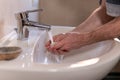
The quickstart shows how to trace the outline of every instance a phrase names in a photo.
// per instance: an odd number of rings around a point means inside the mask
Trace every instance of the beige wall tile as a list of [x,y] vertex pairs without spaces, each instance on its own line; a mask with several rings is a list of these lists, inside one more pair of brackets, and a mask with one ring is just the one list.
[[44,9],[44,11],[41,15],[40,17],[40,21],[44,23],[56,25],[68,25],[75,26],[79,24],[86,19],[95,8],[98,7],[98,0],[41,0],[40,3],[40,7]]

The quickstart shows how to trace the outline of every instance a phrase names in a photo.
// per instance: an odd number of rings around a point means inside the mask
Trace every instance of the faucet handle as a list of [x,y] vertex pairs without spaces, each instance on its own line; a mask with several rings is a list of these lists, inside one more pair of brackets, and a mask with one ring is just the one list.
[[24,20],[27,19],[28,21],[29,13],[38,12],[40,12],[44,10],[42,9],[36,9],[34,10],[28,10],[24,12],[21,12],[22,16]]
[[29,10],[25,12],[28,13],[39,12],[43,11],[43,9],[37,9],[33,10]]
[[17,20],[23,20],[28,21],[29,13],[38,12],[40,12],[44,10],[42,9],[36,9],[34,10],[29,10],[22,12],[16,13],[15,16]]

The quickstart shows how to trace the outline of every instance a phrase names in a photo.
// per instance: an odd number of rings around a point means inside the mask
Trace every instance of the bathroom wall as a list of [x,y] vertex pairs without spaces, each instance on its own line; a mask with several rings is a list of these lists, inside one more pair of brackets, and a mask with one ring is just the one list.
[[44,23],[55,25],[63,25],[72,26],[76,26],[86,19],[95,8],[98,7],[99,3],[98,5],[98,0],[40,0],[40,7],[44,9],[43,13],[41,13],[40,20],[43,24]]
[[[39,8],[38,7],[39,2],[38,1],[40,0],[0,0],[0,38],[4,35],[8,33],[12,30],[13,30],[14,27],[16,27],[16,22],[14,14],[18,12],[20,12],[26,10]],[[33,15],[32,19],[33,18],[37,20],[38,16],[37,15]]]

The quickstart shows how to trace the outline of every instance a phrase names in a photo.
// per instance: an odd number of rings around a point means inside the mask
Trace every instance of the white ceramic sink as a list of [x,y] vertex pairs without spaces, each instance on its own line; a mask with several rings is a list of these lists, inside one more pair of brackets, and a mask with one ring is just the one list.
[[[59,64],[55,63],[54,64],[52,63],[44,64],[43,62],[39,61],[37,62],[33,60],[37,57],[32,57],[36,54],[33,54],[33,50],[35,43],[38,38],[38,37],[43,33],[36,29],[30,29],[30,36],[28,40],[24,41],[18,41],[17,39],[17,35],[15,31],[11,32],[11,33],[4,37],[0,40],[0,46],[18,46],[22,48],[23,50],[23,51],[20,56],[13,60],[9,61],[0,61],[0,80],[100,80],[109,73],[119,60],[120,58],[120,44],[118,41],[112,40],[105,41],[90,45],[77,50],[71,52],[66,55],[64,60],[60,63]],[[54,26],[53,25],[52,30],[53,34],[55,35],[59,33],[63,33],[69,31],[73,29],[72,27]],[[39,57],[38,55],[37,58]]]

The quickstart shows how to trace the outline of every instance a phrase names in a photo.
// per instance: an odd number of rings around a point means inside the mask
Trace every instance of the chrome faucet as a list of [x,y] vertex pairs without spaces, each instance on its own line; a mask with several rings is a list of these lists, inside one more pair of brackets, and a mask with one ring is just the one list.
[[44,10],[42,9],[39,9],[35,10],[31,10],[23,12],[22,12],[15,14],[15,16],[17,20],[17,28],[18,40],[23,40],[28,38],[29,34],[28,28],[24,27],[26,26],[31,27],[38,27],[40,29],[44,30],[48,30],[48,32],[51,28],[51,26],[50,25],[42,24],[39,23],[34,21],[30,21],[29,18],[29,13],[36,12],[40,12]]

